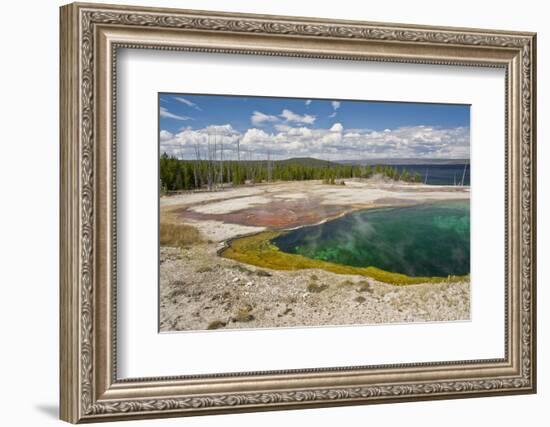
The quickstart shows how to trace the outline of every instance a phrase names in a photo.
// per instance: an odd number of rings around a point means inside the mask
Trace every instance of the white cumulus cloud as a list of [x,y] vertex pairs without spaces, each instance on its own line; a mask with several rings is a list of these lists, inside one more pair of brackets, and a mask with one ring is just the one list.
[[254,127],[241,132],[235,129],[229,124],[213,125],[200,129],[186,128],[175,134],[164,130],[160,132],[161,151],[182,158],[195,159],[197,146],[205,159],[208,143],[212,143],[215,139],[218,144],[224,144],[224,159],[237,159],[237,141],[240,145],[241,158],[265,158],[268,151],[274,159],[297,157],[313,157],[332,160],[357,159],[396,158],[469,158],[470,146],[470,127],[443,128],[420,126],[407,126],[377,131],[369,129],[345,129],[341,123],[335,123],[329,128],[312,128],[301,125],[291,126],[289,123],[276,123],[273,133]]
[[167,141],[171,140],[174,136],[171,132],[165,130],[161,130],[160,133],[160,141]]
[[256,126],[259,126],[266,122],[276,122],[280,120],[277,116],[271,115],[266,114],[259,111],[254,111],[250,119],[252,123]]
[[341,132],[343,131],[343,127],[341,123],[335,123],[330,129],[330,131],[337,132]]
[[333,113],[328,116],[330,118],[332,118],[336,116],[337,115],[337,111],[340,107],[341,106],[341,102],[337,101],[333,101],[332,100],[331,105],[333,109]]
[[288,109],[285,109],[281,112],[280,117],[284,118],[286,121],[291,122],[306,124],[312,124],[315,122],[316,118],[315,116],[307,114],[302,115],[295,113]]

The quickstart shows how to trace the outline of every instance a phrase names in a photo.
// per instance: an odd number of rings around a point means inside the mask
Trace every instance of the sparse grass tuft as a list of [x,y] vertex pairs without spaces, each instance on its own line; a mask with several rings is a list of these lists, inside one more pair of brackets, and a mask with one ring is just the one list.
[[345,280],[345,281],[340,283],[340,286],[350,286],[355,285],[355,282],[354,282],[350,280]]
[[264,270],[257,270],[255,271],[248,268],[239,264],[235,264],[230,267],[242,273],[244,273],[248,275],[256,275],[260,277],[270,277],[273,275],[269,272]]
[[319,285],[313,282],[312,282],[308,284],[307,289],[310,292],[315,293],[319,293],[325,290],[329,287],[327,284],[323,284]]
[[178,289],[174,289],[169,292],[167,296],[169,299],[173,299],[185,294],[185,290],[180,288]]
[[248,305],[247,306],[239,308],[236,314],[233,318],[233,321],[238,322],[248,322],[254,320],[254,316],[251,314],[252,308],[252,307]]
[[212,272],[213,270],[213,268],[209,266],[201,266],[203,267],[199,267],[196,271],[198,273]]
[[224,322],[220,320],[215,320],[208,325],[207,329],[209,330],[213,330],[222,328],[226,326],[226,322]]
[[372,293],[373,291],[373,290],[369,282],[365,280],[363,280],[358,283],[359,287],[357,290],[357,292],[365,292]]
[[182,248],[193,244],[200,243],[203,241],[199,231],[195,227],[185,224],[161,223],[160,226],[160,246],[177,247]]
[[170,282],[170,286],[175,287],[181,287],[186,285],[186,283],[184,281],[180,280],[175,280]]
[[257,276],[262,277],[271,277],[272,275],[271,273],[264,270],[257,270],[256,273]]
[[186,288],[185,290],[186,283],[180,280],[176,280],[169,283],[172,288],[170,291],[167,296],[169,299],[173,299],[185,294],[186,292]]

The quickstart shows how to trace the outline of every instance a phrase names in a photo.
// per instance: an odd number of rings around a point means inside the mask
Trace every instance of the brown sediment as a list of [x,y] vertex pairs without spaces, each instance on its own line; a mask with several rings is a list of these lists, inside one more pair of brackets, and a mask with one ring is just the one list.
[[260,226],[275,230],[285,229],[318,223],[324,220],[334,218],[359,208],[361,207],[356,206],[322,205],[319,199],[310,199],[300,200],[274,200],[270,203],[251,207],[234,212],[219,214],[207,214],[184,208],[176,210],[172,213],[181,219],[204,220],[215,220],[249,226]]
[[[324,185],[319,182],[301,181],[276,183],[260,185],[256,188],[243,187],[221,192],[212,197],[213,193],[190,194],[188,199],[182,197],[180,203],[161,203],[161,217],[172,222],[183,222],[188,219],[193,222],[214,221],[224,224],[258,227],[273,230],[282,230],[320,223],[360,209],[388,206],[402,206],[444,199],[469,198],[469,189],[461,187],[440,187],[420,185],[398,185],[383,183],[366,183],[359,181],[350,181],[344,186]],[[417,197],[410,197],[416,193]],[[232,200],[236,203],[231,206]]]

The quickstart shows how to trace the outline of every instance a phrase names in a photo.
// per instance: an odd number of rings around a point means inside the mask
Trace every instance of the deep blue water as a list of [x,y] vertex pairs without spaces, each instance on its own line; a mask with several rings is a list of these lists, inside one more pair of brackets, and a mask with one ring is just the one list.
[[427,184],[434,185],[451,185],[455,184],[460,185],[464,173],[464,185],[470,186],[470,165],[460,164],[457,165],[454,164],[450,165],[391,165],[401,171],[405,169],[411,173],[418,172],[422,178],[422,182],[424,182],[427,175]]

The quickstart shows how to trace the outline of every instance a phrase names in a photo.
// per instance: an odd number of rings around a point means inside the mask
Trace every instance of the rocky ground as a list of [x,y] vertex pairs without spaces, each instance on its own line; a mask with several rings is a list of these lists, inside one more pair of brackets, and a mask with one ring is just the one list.
[[364,277],[339,275],[321,270],[277,271],[260,269],[216,256],[217,244],[200,244],[189,249],[161,248],[160,303],[160,331],[167,331],[245,328],[261,328],[383,323],[394,322],[468,320],[470,315],[469,282],[397,286],[381,283]]

